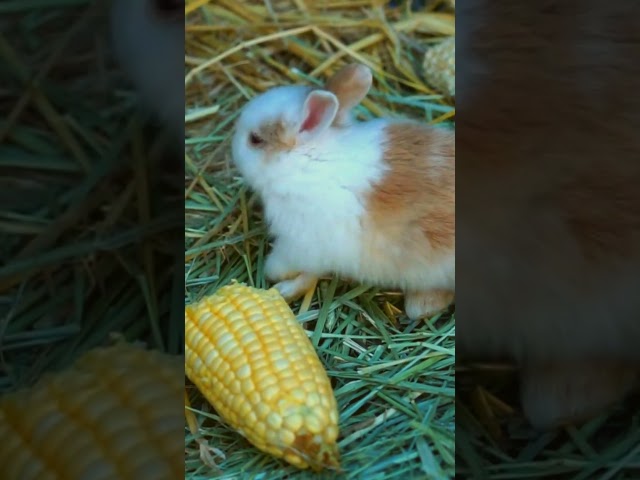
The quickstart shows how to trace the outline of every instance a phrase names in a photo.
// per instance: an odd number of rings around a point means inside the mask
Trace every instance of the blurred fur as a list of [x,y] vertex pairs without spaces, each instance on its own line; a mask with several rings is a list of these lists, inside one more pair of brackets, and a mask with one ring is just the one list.
[[[627,392],[637,377],[619,372],[640,367],[640,297],[637,282],[640,263],[640,141],[638,134],[640,98],[635,94],[640,86],[640,32],[637,26],[640,10],[638,2],[548,1],[511,4],[486,1],[458,2],[457,82],[457,137],[460,150],[457,195],[458,264],[457,351],[459,358],[512,358],[523,367],[523,403],[533,424],[544,429],[600,410]],[[600,372],[589,383],[582,380],[596,365],[609,365],[609,375]],[[554,369],[540,369],[542,365],[555,365]],[[605,379],[624,378],[616,383]]]
[[142,106],[158,119],[169,132],[177,138],[184,138],[184,89],[183,85],[184,69],[184,2],[158,2],[158,0],[114,0],[111,6],[111,40],[115,58],[137,90]]

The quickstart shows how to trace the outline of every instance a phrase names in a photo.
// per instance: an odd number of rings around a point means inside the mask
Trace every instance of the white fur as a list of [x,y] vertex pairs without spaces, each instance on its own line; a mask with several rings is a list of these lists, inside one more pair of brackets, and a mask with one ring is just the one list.
[[114,0],[111,9],[111,31],[112,43],[116,59],[138,91],[143,106],[148,109],[177,136],[183,136],[184,126],[184,100],[183,89],[184,65],[184,24],[176,19],[161,18],[153,12],[153,2],[149,0]]
[[[291,150],[266,154],[248,143],[249,132],[257,132],[261,126],[282,119],[294,129],[303,121],[302,105],[310,90],[306,87],[292,86],[275,88],[255,98],[246,105],[238,120],[232,146],[234,161],[250,186],[259,192],[265,207],[265,215],[276,242],[265,266],[268,278],[284,279],[297,272],[304,272],[318,276],[337,274],[366,283],[409,290],[424,290],[432,288],[453,288],[454,269],[453,248],[450,257],[430,263],[423,252],[416,252],[415,259],[408,268],[398,268],[398,264],[405,264],[409,254],[405,245],[393,244],[385,233],[372,228],[366,214],[366,197],[373,185],[381,180],[388,168],[383,161],[383,145],[389,120],[376,120],[355,124],[347,128],[329,128]],[[300,281],[287,284],[287,292],[296,285],[309,283]]]

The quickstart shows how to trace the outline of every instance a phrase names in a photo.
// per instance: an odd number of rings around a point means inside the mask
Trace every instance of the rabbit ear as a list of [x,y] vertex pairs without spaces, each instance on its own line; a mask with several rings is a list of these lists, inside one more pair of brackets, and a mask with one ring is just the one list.
[[370,89],[372,84],[372,74],[370,69],[366,66],[362,64],[350,64],[337,71],[326,83],[325,88],[336,96],[339,102],[339,108],[334,121],[334,125],[344,125],[349,122],[351,110],[362,101]]
[[298,132],[306,137],[313,136],[329,127],[334,120],[338,107],[338,101],[334,94],[320,90],[314,90],[309,93],[305,101],[303,109],[303,119]]

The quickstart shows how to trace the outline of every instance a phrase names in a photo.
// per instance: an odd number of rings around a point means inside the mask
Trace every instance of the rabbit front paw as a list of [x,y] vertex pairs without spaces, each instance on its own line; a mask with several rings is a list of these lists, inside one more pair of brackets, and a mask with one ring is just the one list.
[[405,311],[408,317],[412,320],[430,318],[439,313],[447,309],[454,299],[454,292],[447,290],[434,289],[432,290],[417,292],[405,292]]
[[293,278],[297,276],[299,272],[292,268],[285,255],[281,254],[279,250],[275,249],[267,256],[264,267],[264,272],[267,279],[273,282],[276,282]]
[[282,281],[278,283],[274,286],[288,302],[295,300],[308,291],[314,286],[318,278],[308,273],[302,273],[294,278]]

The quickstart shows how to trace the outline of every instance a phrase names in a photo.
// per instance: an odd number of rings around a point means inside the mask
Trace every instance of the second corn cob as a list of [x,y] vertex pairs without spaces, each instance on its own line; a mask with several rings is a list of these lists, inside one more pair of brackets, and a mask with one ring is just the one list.
[[183,431],[183,416],[180,408],[183,385],[183,358],[140,348],[130,344],[120,343],[113,346],[95,349],[81,356],[71,368],[54,374],[45,375],[34,387],[3,395],[0,399],[0,477],[4,480],[110,480],[114,479],[133,480],[170,480],[180,477],[184,470],[183,439],[175,433]]
[[455,37],[451,37],[430,48],[426,52],[423,61],[423,66],[425,77],[428,83],[441,92],[451,97],[455,97]]
[[261,290],[238,284],[221,287],[217,293],[185,308],[185,332],[186,374],[226,422],[261,450],[280,458],[300,468],[339,468],[339,454],[336,442],[339,433],[337,405],[329,379],[308,337],[285,301],[275,289]]

